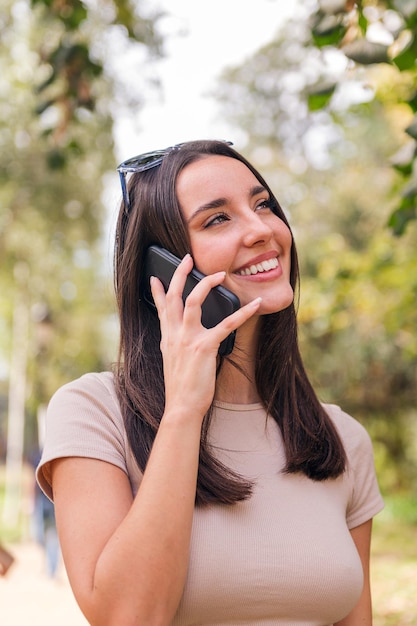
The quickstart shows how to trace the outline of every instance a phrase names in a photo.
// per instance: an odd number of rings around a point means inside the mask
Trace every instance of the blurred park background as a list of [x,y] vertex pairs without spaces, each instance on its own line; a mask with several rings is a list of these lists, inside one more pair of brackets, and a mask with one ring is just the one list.
[[[375,519],[373,575],[376,626],[417,625],[417,164],[417,3],[413,0],[305,0],[285,22],[277,18],[276,35],[238,64],[224,69],[207,95],[216,104],[219,128],[228,127],[235,146],[259,167],[276,193],[293,226],[300,258],[302,277],[299,309],[300,339],[307,368],[322,400],[339,404],[366,426],[374,442],[376,466],[387,508]],[[163,26],[169,17],[156,1],[138,2],[127,0],[3,0],[0,10],[0,468],[0,542],[17,553],[32,539],[33,467],[42,444],[45,408],[56,387],[88,371],[110,369],[117,351],[117,319],[113,297],[110,244],[118,196],[115,167],[120,159],[116,128],[125,115],[139,125],[145,103],[163,101],[163,86],[158,79],[158,62],[163,58],[173,33]],[[13,575],[0,581],[0,596],[13,582]],[[212,33],[213,46],[227,45]],[[212,138],[222,138],[213,123]],[[239,15],[229,28],[239,29]],[[278,9],[281,0],[269,0]],[[201,3],[202,13],[212,10]]]

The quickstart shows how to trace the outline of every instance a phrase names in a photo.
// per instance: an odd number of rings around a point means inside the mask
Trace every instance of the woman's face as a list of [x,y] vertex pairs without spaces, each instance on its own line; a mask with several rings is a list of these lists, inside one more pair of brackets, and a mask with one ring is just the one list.
[[225,270],[226,275],[223,285],[236,294],[243,305],[260,296],[262,300],[260,314],[277,312],[289,306],[293,300],[293,290],[290,284],[290,267],[291,233],[283,221],[271,210],[269,193],[243,163],[235,159],[218,155],[210,155],[187,166],[180,174],[177,181],[177,194],[188,228],[195,267],[206,275]]

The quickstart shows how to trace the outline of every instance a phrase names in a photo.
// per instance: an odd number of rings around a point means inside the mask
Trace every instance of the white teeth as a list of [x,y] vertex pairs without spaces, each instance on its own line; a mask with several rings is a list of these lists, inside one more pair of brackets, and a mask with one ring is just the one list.
[[240,271],[239,274],[243,276],[246,275],[254,275],[260,272],[268,271],[277,267],[278,265],[278,258],[272,258],[272,259],[264,261],[260,263],[255,265],[251,265],[251,266]]

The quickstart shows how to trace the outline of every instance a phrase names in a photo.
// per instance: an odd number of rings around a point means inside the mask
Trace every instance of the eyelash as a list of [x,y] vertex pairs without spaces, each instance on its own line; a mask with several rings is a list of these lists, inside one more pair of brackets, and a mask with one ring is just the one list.
[[271,210],[275,207],[275,203],[273,199],[272,198],[268,198],[260,202],[260,204],[255,208],[267,208]]
[[[208,228],[213,225],[217,225],[218,224],[220,219],[221,219],[222,223],[224,221],[228,221],[228,216],[224,213],[219,213],[208,220],[204,225],[204,229]],[[220,218],[225,218],[223,219]]]
[[[204,226],[205,229],[211,227],[209,226],[215,225],[220,222],[217,220],[221,219],[221,221],[228,221],[229,217],[224,213],[219,213],[208,220]],[[275,203],[272,198],[268,198],[259,202],[260,203],[256,205],[255,210],[262,209],[267,209],[271,210],[275,207]]]

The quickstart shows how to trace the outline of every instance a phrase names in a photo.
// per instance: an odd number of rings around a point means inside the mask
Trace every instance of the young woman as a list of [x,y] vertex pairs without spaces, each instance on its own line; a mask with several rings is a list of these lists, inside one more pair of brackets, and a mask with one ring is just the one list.
[[[115,254],[115,281],[121,326],[119,359],[114,373],[90,373],[58,390],[49,406],[47,440],[37,476],[43,488],[54,500],[63,555],[74,594],[88,621],[95,626],[207,625],[368,626],[372,623],[369,578],[369,555],[372,517],[383,507],[375,476],[371,442],[362,426],[336,406],[320,405],[305,373],[298,348],[294,294],[298,280],[297,256],[292,234],[280,206],[260,174],[224,141],[196,141],[131,159],[119,167],[124,198],[118,220]],[[144,299],[144,258],[149,245],[156,243],[182,258],[167,291],[156,277],[150,279],[157,315]],[[201,306],[211,289],[221,284],[239,297],[241,308],[211,329],[201,326]],[[183,303],[183,287],[193,266],[206,275]],[[228,357],[218,357],[219,344],[237,328],[235,347]]]

